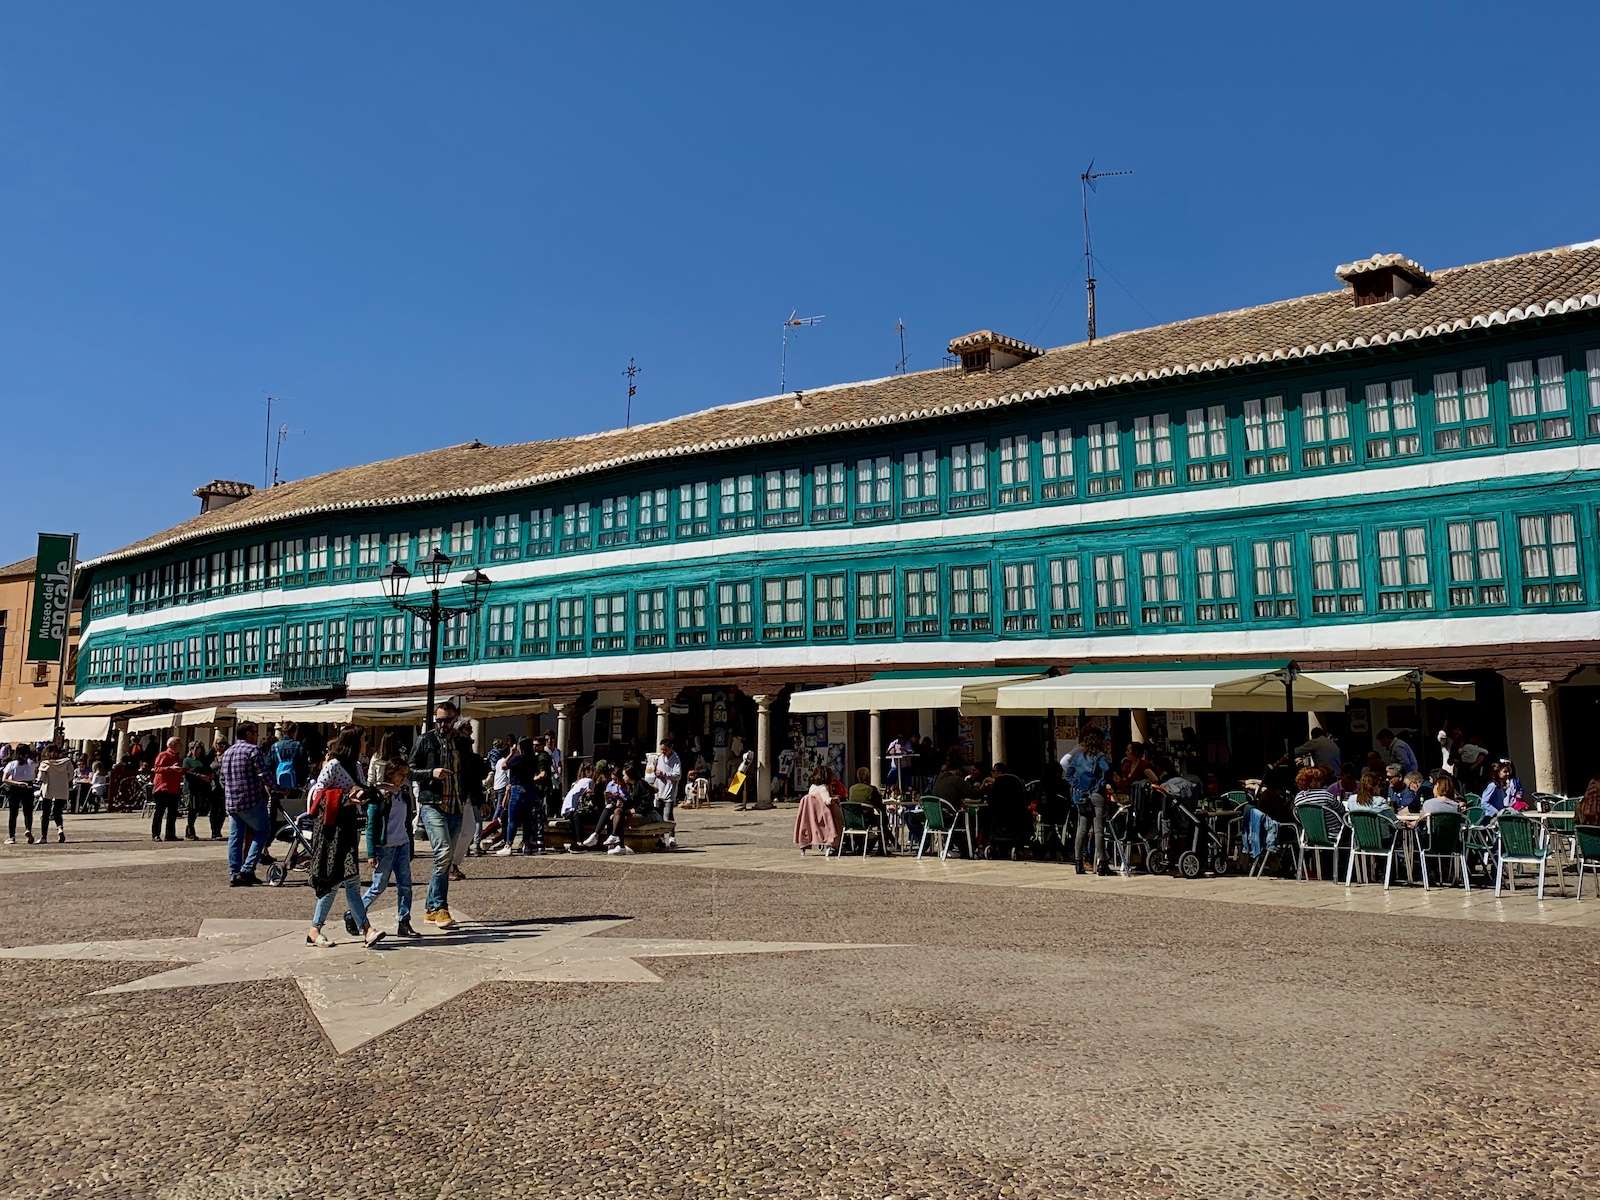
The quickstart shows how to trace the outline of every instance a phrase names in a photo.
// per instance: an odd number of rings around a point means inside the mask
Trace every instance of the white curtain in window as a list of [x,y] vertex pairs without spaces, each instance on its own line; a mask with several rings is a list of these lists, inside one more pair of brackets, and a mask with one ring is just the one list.
[[1412,585],[1426,585],[1429,581],[1426,539],[1426,531],[1424,527],[1408,527],[1404,534],[1407,574]]
[[1572,577],[1578,575],[1577,547],[1575,537],[1574,519],[1571,513],[1558,513],[1550,517],[1549,526],[1553,572],[1557,577]]
[[1519,517],[1519,534],[1522,547],[1524,575],[1531,579],[1540,579],[1549,577],[1549,558],[1546,543],[1546,518],[1539,516]]
[[1538,362],[1540,410],[1545,413],[1566,412],[1567,405],[1563,359],[1557,355],[1541,357]]
[[1474,581],[1473,565],[1474,561],[1471,528],[1468,522],[1451,522],[1447,528],[1449,551],[1450,577],[1454,583],[1469,583]]
[[1386,587],[1397,587],[1401,585],[1401,570],[1399,556],[1399,531],[1392,529],[1379,530],[1378,539],[1381,584]]
[[1391,427],[1387,385],[1380,383],[1367,385],[1365,391],[1368,432],[1374,434],[1390,433]]
[[1489,394],[1486,369],[1481,367],[1466,369],[1462,374],[1462,392],[1466,419],[1470,421],[1486,420],[1489,416]]
[[1361,584],[1358,545],[1358,535],[1352,532],[1338,534],[1337,541],[1340,587],[1346,590],[1358,590]]
[[1531,360],[1509,362],[1507,369],[1508,377],[1509,410],[1512,417],[1529,417],[1535,415],[1537,410],[1537,398],[1534,385],[1533,366]]
[[1313,571],[1313,588],[1318,591],[1332,591],[1334,586],[1334,574],[1332,558],[1332,536],[1319,534],[1312,537]]

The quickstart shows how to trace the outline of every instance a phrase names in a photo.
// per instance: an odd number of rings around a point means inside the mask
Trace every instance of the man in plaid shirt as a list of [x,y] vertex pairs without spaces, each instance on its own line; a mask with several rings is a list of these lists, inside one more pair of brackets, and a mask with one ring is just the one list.
[[255,868],[271,839],[269,783],[258,754],[256,723],[245,721],[237,726],[234,743],[223,753],[220,769],[224,790],[226,811],[232,819],[228,848],[230,886],[253,886],[260,883]]

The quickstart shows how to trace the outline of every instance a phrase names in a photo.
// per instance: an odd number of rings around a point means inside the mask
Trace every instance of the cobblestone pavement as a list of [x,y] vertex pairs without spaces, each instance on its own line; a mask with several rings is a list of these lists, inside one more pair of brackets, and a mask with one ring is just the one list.
[[[859,944],[831,951],[652,958],[660,983],[485,981],[341,1056],[290,979],[93,995],[173,968],[163,961],[0,960],[4,1196],[161,1196],[899,1197],[1580,1196],[1599,1194],[1600,958],[1592,931],[1568,926],[1409,920],[1383,914],[1031,887],[932,885],[908,878],[672,867],[646,858],[473,859],[457,900],[483,922],[631,918],[592,937]],[[8,947],[93,940],[193,938],[203,920],[302,920],[311,906],[308,888],[228,890],[219,847],[214,858],[0,875],[10,917],[0,939]],[[779,846],[785,814],[686,813],[682,841],[704,852]],[[84,818],[67,845],[31,849],[65,857],[149,848],[118,818]],[[344,943],[330,951],[361,976],[368,953]]]

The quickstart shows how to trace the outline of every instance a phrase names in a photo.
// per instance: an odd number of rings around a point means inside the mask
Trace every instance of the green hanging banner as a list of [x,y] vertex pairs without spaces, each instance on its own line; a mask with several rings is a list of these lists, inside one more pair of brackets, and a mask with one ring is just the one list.
[[58,663],[62,661],[68,634],[72,576],[75,565],[76,535],[50,534],[40,533],[38,543],[32,610],[27,635],[27,663]]

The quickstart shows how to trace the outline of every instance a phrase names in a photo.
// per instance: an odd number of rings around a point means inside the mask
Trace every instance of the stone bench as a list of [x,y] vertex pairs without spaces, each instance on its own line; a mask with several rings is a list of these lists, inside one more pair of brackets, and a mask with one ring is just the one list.
[[[675,822],[660,820],[641,821],[631,817],[623,838],[624,844],[637,853],[651,853],[665,850],[664,839],[670,835],[675,837]],[[564,850],[571,839],[571,823],[567,817],[552,818],[546,825],[545,846],[547,850]]]

